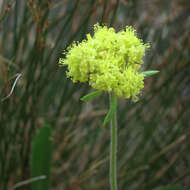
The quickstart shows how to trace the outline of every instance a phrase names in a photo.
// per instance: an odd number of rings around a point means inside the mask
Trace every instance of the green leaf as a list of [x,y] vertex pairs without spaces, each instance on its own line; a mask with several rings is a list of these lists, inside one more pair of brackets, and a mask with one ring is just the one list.
[[179,186],[166,186],[164,187],[160,187],[155,190],[187,190],[183,187]]
[[34,190],[48,190],[50,185],[50,171],[51,167],[52,151],[52,139],[51,141],[52,135],[52,128],[48,125],[46,125],[40,129],[38,133],[35,137],[32,144],[31,161],[30,170],[31,174],[31,178],[33,178],[41,176],[45,176],[45,179],[35,181],[31,183],[31,189]]
[[144,74],[145,77],[148,77],[156,74],[160,72],[161,71],[154,70],[150,70],[152,71],[145,71],[141,73]]
[[80,100],[85,101],[93,99],[98,96],[102,94],[104,92],[102,90],[98,90],[98,91],[93,92],[84,96],[81,98],[80,99]]
[[117,107],[117,96],[115,95],[113,95],[113,97],[110,108],[104,120],[104,125],[105,125],[109,122],[113,115],[116,111]]

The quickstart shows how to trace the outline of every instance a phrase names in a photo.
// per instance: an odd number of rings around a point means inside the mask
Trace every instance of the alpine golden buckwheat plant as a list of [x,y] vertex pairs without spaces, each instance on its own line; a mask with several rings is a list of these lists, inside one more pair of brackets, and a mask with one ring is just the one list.
[[117,190],[117,120],[116,116],[117,108],[117,97],[130,98],[134,101],[138,101],[138,95],[144,86],[144,77],[152,75],[157,73],[157,71],[153,71],[139,72],[143,63],[143,56],[145,55],[145,51],[149,48],[149,44],[144,44],[142,40],[138,39],[135,30],[131,26],[127,26],[124,30],[117,32],[112,28],[110,28],[96,24],[94,27],[94,36],[87,34],[87,39],[82,41],[81,43],[75,42],[64,52],[65,58],[60,58],[59,64],[68,66],[67,76],[71,78],[73,82],[88,82],[90,86],[98,90],[82,98],[82,100],[88,100],[100,95],[104,90],[110,94],[110,109],[104,120],[104,124],[111,120],[111,129],[110,133],[111,138],[110,149],[110,184],[111,190]]

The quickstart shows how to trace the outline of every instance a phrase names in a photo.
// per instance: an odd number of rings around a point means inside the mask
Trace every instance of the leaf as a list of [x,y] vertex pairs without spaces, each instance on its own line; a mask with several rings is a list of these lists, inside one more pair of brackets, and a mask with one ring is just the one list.
[[35,137],[32,144],[31,161],[30,170],[31,178],[43,176],[47,177],[45,179],[36,181],[31,183],[32,190],[48,190],[50,185],[50,171],[51,167],[52,151],[52,140],[51,142],[52,134],[52,128],[48,125],[43,126],[45,127],[40,128],[39,132]]
[[81,98],[80,99],[80,100],[85,101],[93,99],[98,96],[102,94],[104,92],[102,90],[98,90],[98,91],[93,92],[84,96]]
[[110,108],[104,120],[104,125],[105,125],[109,122],[113,115],[116,111],[117,107],[117,96],[115,95],[113,95],[113,97]]
[[187,190],[183,187],[179,186],[166,186],[164,187],[160,187],[155,190]]
[[160,72],[160,71],[155,70],[151,70],[149,71],[145,71],[141,73],[144,74],[145,77],[148,77],[156,74]]

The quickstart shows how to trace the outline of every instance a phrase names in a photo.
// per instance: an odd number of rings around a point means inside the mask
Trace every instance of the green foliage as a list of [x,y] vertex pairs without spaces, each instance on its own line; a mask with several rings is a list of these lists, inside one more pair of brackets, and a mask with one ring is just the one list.
[[185,190],[185,188],[180,186],[167,186],[165,187],[160,187],[155,190]]
[[117,110],[118,101],[118,97],[114,94],[111,102],[110,103],[110,107],[108,112],[104,120],[104,125],[105,125],[110,121],[114,114]]
[[146,77],[154,75],[160,72],[158,71],[145,71],[141,73]]
[[80,100],[85,101],[91,100],[100,95],[104,92],[100,90],[93,92],[86,95],[81,98],[80,99]]
[[45,179],[34,181],[36,182],[32,182],[31,187],[32,190],[48,190],[50,186],[50,178],[51,168],[52,162],[51,164],[52,158],[52,130],[50,126],[46,125],[43,127],[41,127],[38,133],[35,137],[32,143],[31,162],[30,170],[31,176],[31,178],[42,176],[45,176]]

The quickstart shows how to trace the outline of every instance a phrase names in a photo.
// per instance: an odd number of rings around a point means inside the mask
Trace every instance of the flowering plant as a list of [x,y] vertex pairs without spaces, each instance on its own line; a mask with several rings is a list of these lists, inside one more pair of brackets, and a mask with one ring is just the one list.
[[116,155],[117,149],[117,122],[116,118],[117,102],[117,97],[130,98],[134,101],[138,101],[138,95],[144,86],[144,77],[154,75],[159,71],[151,71],[139,72],[143,63],[143,58],[146,50],[151,47],[149,44],[145,44],[137,37],[136,32],[131,26],[128,26],[123,30],[116,33],[114,29],[96,24],[94,27],[94,37],[87,33],[87,39],[82,41],[81,43],[75,42],[64,52],[65,58],[59,58],[59,64],[68,66],[67,76],[71,78],[73,82],[88,82],[90,86],[99,91],[88,94],[80,99],[84,100],[88,100],[100,95],[104,90],[110,94],[110,109],[104,120],[104,124],[107,124],[111,119],[111,138],[110,161],[110,185],[112,190],[117,190],[117,180],[116,163],[117,159]]

